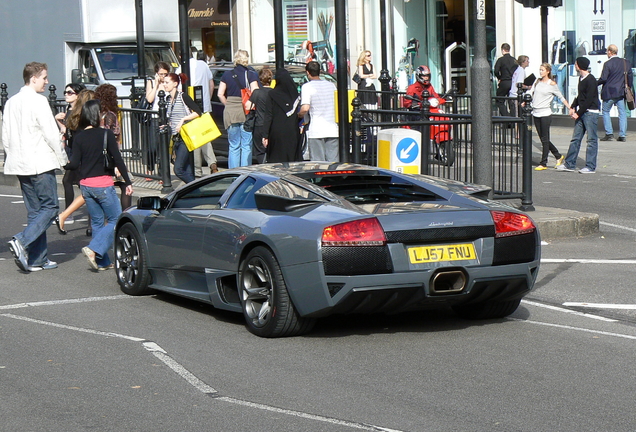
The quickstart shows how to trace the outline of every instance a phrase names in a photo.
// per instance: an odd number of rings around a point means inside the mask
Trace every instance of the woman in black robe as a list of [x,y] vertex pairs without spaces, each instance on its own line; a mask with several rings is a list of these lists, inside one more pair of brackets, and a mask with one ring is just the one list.
[[289,162],[302,160],[300,141],[299,119],[297,115],[300,99],[297,87],[287,70],[281,69],[276,72],[276,86],[269,92],[265,107],[263,131],[263,144],[267,150],[266,162],[270,163],[277,162]]

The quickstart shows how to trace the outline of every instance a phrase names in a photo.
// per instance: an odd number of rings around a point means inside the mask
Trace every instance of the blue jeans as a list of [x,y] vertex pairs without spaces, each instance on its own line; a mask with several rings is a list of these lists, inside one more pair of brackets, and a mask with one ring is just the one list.
[[178,136],[173,142],[175,155],[174,170],[176,176],[187,184],[195,180],[193,160],[194,161],[193,153],[189,151],[182,139]]
[[40,174],[27,176],[18,176],[27,213],[27,226],[22,232],[14,235],[26,249],[28,256],[28,265],[33,266],[43,266],[47,260],[47,242],[46,231],[57,215],[59,210],[59,205],[57,191],[57,184],[54,170]]
[[604,125],[606,135],[613,135],[613,128],[611,119],[610,115],[610,111],[613,105],[616,105],[618,109],[619,127],[619,137],[626,137],[627,124],[627,120],[625,102],[624,98],[616,99],[610,99],[602,102],[602,109]]
[[108,250],[112,247],[114,240],[114,231],[117,220],[122,211],[120,201],[118,197],[114,186],[106,187],[91,187],[80,185],[80,189],[85,200],[88,211],[91,217],[92,239],[88,246],[91,250],[95,252],[98,266],[103,267],[109,266],[111,262],[108,255]]
[[595,171],[596,167],[597,156],[598,148],[597,131],[598,113],[586,112],[575,121],[573,134],[564,164],[566,168],[575,169],[576,165],[576,161],[584,134],[587,132],[586,165],[589,169]]
[[251,165],[252,153],[252,133],[244,130],[243,123],[234,123],[227,129],[229,145],[228,168],[235,168],[241,166],[246,166]]

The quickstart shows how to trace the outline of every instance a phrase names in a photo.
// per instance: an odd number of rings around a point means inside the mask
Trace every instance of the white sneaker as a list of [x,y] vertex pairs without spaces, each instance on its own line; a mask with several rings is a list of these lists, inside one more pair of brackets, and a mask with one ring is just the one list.
[[556,170],[564,172],[572,172],[575,170],[566,167],[565,164],[560,164],[562,165],[555,166]]
[[588,168],[589,167],[585,167],[581,169],[580,168],[579,173],[584,174],[591,174],[595,173],[595,171]]

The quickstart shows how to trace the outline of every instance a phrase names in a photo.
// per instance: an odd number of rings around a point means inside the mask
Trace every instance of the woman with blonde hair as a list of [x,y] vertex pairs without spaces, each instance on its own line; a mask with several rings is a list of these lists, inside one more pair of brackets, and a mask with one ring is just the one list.
[[245,131],[244,124],[246,118],[244,109],[251,109],[251,101],[247,107],[243,106],[241,89],[249,89],[250,93],[259,88],[258,77],[255,71],[248,69],[249,55],[247,51],[239,49],[234,56],[235,68],[224,73],[221,79],[217,93],[220,101],[225,105],[223,117],[225,127],[228,133],[229,150],[228,161],[228,168],[233,168],[250,165],[252,157],[252,132]]
[[558,150],[550,140],[550,129],[552,117],[551,103],[554,97],[558,97],[569,109],[570,105],[559,90],[558,86],[552,78],[551,72],[552,66],[548,63],[541,63],[539,70],[540,76],[535,82],[530,91],[533,97],[532,101],[533,109],[532,113],[536,130],[542,144],[542,155],[540,163],[535,169],[536,171],[547,170],[548,153],[551,152],[556,160],[555,168],[563,164],[564,157]]
[[371,90],[374,92],[362,92],[358,93],[358,97],[365,106],[372,109],[377,106],[377,95],[375,92],[376,89],[374,85],[373,80],[377,78],[377,76],[374,71],[374,68],[371,62],[371,52],[368,50],[364,50],[359,56],[357,63],[357,72],[361,80],[358,85],[358,90]]

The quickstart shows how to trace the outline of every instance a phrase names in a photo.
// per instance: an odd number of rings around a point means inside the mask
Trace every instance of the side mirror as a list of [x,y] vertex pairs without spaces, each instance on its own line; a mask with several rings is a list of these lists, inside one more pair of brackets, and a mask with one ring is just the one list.
[[71,72],[71,82],[74,83],[81,83],[81,74],[79,69],[73,69]]
[[137,202],[137,208],[141,210],[150,210],[159,211],[166,207],[165,206],[161,197],[155,196],[148,196],[146,197],[140,197]]

